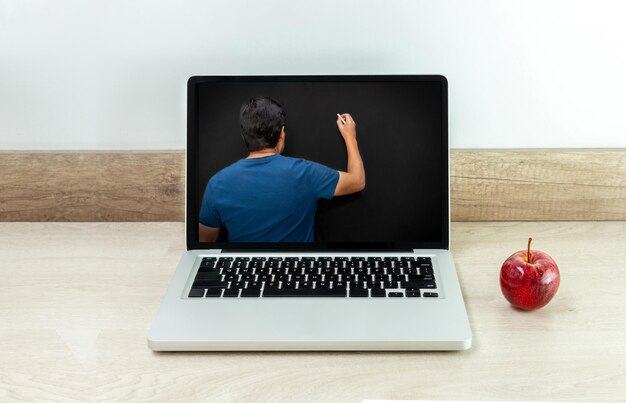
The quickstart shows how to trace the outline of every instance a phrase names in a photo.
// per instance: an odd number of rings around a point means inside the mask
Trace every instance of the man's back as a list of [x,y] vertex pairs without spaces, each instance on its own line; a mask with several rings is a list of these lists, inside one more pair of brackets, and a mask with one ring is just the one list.
[[207,226],[217,228],[225,226],[228,231],[230,242],[310,242],[314,240],[314,225],[317,202],[320,198],[329,199],[333,197],[339,178],[339,172],[317,163],[301,159],[286,157],[278,154],[263,157],[242,159],[223,169],[212,177],[206,188],[201,207],[200,222]]

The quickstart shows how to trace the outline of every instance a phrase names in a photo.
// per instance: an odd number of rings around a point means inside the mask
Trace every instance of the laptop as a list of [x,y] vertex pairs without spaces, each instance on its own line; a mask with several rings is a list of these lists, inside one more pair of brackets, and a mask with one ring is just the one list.
[[[450,247],[448,112],[447,80],[440,75],[250,76],[192,76],[187,82],[186,251],[182,256],[146,339],[150,349],[157,351],[330,350],[463,350],[471,347],[472,335]],[[207,183],[221,170],[248,156],[241,132],[240,112],[243,104],[259,95],[279,102],[286,114],[283,156],[311,161],[337,171],[347,170],[346,146],[337,128],[348,114],[356,124],[358,143],[367,180],[363,190],[344,196],[320,198],[315,209],[313,239],[305,241],[245,240],[229,236],[227,222],[212,243],[200,239],[200,214]],[[247,200],[234,200],[234,204],[254,205],[254,195]]]

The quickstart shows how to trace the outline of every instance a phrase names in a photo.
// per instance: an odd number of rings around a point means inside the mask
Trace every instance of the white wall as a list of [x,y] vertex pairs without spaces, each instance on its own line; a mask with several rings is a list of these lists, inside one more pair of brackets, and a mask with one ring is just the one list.
[[181,149],[185,147],[185,81],[193,74],[355,74],[438,73],[446,75],[450,83],[451,147],[456,148],[584,147],[626,147],[626,45],[625,2],[589,0],[399,1],[278,0],[170,1],[0,0],[0,149]]

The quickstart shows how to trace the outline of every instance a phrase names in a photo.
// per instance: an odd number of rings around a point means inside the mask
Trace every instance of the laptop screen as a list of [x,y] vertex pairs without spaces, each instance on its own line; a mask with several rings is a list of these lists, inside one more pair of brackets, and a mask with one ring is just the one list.
[[[449,248],[447,84],[442,76],[206,76],[190,78],[188,86],[187,207],[187,244],[189,249],[214,249],[383,250],[410,250],[416,248]],[[350,117],[355,122],[356,140],[366,178],[364,188],[344,195],[335,195],[342,177],[337,171],[349,172],[347,146],[339,127]]]

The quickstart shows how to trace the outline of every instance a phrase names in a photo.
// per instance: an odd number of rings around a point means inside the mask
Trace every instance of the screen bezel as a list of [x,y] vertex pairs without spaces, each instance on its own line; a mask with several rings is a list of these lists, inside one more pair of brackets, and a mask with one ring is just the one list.
[[[185,214],[187,250],[208,249],[218,249],[229,251],[265,251],[274,250],[297,251],[411,251],[415,249],[449,249],[449,227],[450,223],[449,190],[448,102],[447,79],[441,75],[274,75],[235,75],[229,76],[222,75],[218,76],[191,76],[187,84],[187,138],[186,161],[186,209]],[[442,241],[426,242],[365,242],[263,243],[199,242],[199,225],[197,196],[203,191],[198,189],[197,154],[199,149],[198,144],[199,139],[197,113],[198,109],[196,88],[198,84],[209,82],[369,82],[411,82],[416,81],[437,82],[441,84],[442,94],[442,143],[441,158],[443,178],[441,182],[442,208],[441,224],[442,228]],[[190,217],[194,211],[196,217]]]

